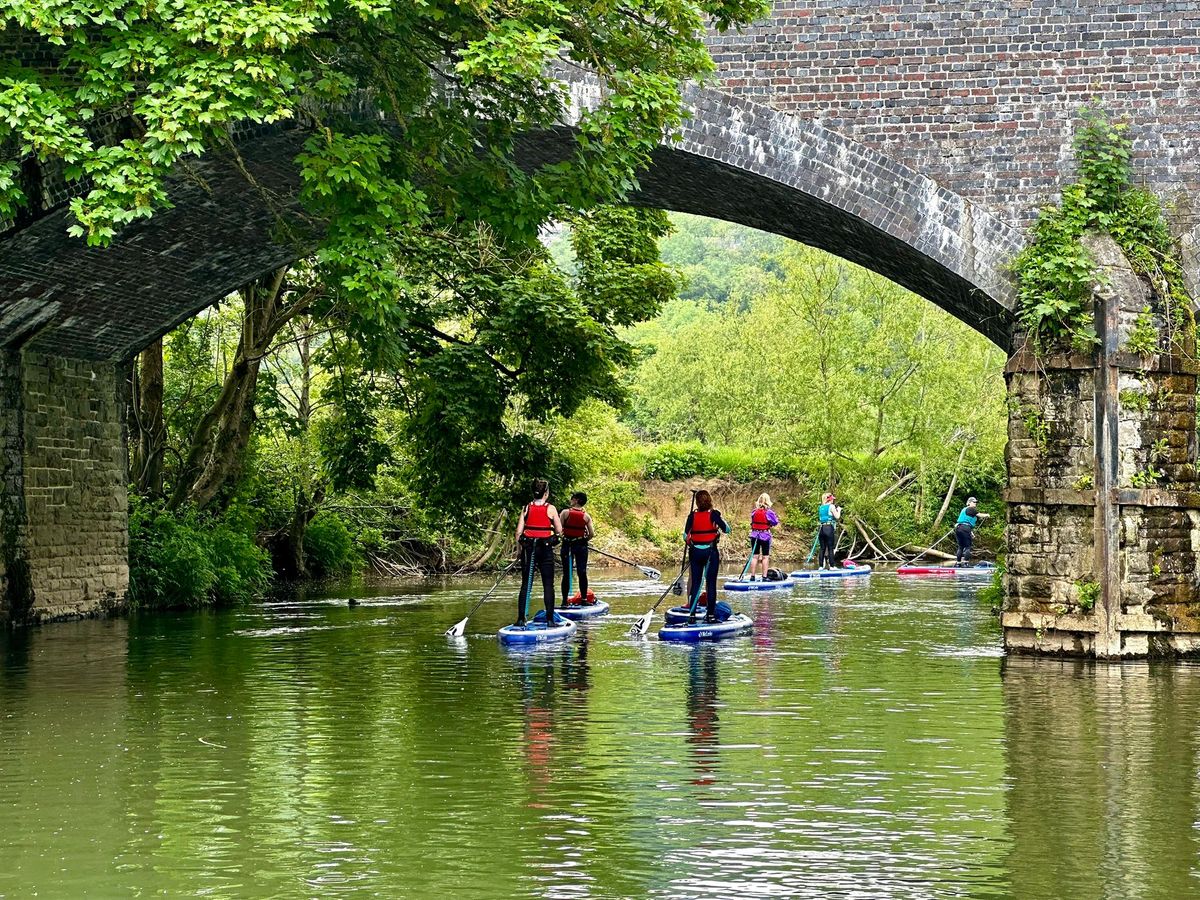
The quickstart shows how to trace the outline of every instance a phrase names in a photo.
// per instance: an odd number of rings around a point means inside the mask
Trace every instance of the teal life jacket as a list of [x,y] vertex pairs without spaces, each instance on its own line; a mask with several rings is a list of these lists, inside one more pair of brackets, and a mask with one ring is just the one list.
[[820,524],[824,524],[833,523],[835,520],[831,508],[832,504],[822,504],[819,508],[819,520]]
[[973,528],[977,526],[978,517],[969,515],[967,511],[969,507],[964,507],[958,517],[956,524],[966,524]]

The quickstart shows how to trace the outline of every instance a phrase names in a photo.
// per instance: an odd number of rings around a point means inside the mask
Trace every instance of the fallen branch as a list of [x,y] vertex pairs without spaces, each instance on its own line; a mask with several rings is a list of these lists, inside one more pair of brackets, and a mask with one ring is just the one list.
[[917,473],[913,472],[909,472],[901,477],[876,498],[876,502],[879,502],[896,492],[908,486],[917,477]]
[[936,559],[943,560],[955,560],[955,555],[945,553],[928,548],[920,549],[916,545],[908,544],[899,549],[906,552],[919,551],[909,560],[916,560],[926,556]]

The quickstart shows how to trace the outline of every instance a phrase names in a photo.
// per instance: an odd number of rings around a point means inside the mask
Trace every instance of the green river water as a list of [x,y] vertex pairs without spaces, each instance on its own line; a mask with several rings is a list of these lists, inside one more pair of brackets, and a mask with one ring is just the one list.
[[1104,664],[1002,658],[998,625],[971,586],[887,575],[732,600],[759,623],[752,636],[693,649],[628,638],[626,629],[662,587],[604,573],[592,585],[615,609],[562,647],[507,652],[493,636],[512,616],[512,601],[485,604],[459,643],[442,637],[490,581],[429,582],[277,599],[248,609],[59,624],[0,637],[0,897],[731,897],[1183,897],[1200,895],[1200,668],[1189,665]]

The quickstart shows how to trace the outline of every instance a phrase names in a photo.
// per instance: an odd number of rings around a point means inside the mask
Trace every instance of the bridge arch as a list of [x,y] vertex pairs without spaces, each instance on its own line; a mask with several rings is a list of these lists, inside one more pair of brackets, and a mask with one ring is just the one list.
[[[902,164],[816,124],[722,92],[692,86],[685,93],[691,115],[675,141],[663,142],[633,202],[731,221],[778,234],[821,248],[878,272],[934,302],[1009,350],[1014,296],[1003,265],[1021,245],[1020,234],[996,217]],[[305,135],[294,129],[248,135],[240,145],[241,166],[219,152],[192,162],[169,185],[173,207],[128,227],[110,248],[98,251],[66,235],[70,214],[63,205],[0,238],[0,346],[86,359],[124,360],[179,323],[257,277],[299,257],[310,248],[280,236],[279,213],[298,214],[295,158]],[[519,143],[518,153],[530,164],[568,153],[572,134],[564,129],[528,135]],[[580,76],[571,85],[576,108],[594,96],[595,84]],[[248,186],[241,164],[258,186]]]

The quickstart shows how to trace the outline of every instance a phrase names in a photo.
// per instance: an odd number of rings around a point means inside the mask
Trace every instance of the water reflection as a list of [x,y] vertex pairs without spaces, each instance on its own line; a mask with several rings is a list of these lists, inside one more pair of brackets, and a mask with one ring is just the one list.
[[688,674],[686,701],[689,752],[695,771],[692,783],[698,785],[712,784],[718,764],[718,749],[719,745],[717,701],[718,677],[718,656],[719,648],[715,645],[701,645],[689,649]]
[[998,658],[999,631],[970,589],[955,583],[918,585],[873,575],[867,584],[818,584],[788,595],[733,598],[760,623],[754,637],[692,649],[627,638],[628,626],[658,594],[640,581],[601,583],[615,611],[557,647],[506,651],[493,635],[511,616],[510,604],[483,605],[463,641],[448,644],[441,633],[479,597],[478,585],[390,590],[350,608],[343,597],[295,596],[245,610],[86,623],[21,632],[0,641],[0,896],[124,895],[502,897],[1178,897],[1196,895],[1200,801],[1200,669],[1188,665],[1104,666]]
[[1002,685],[1005,713],[1007,816],[1012,843],[1007,863],[1014,897],[1186,897],[1200,893],[1198,853],[1200,751],[1200,668],[1189,664],[1145,663],[1096,664],[1012,658],[1004,661]]

